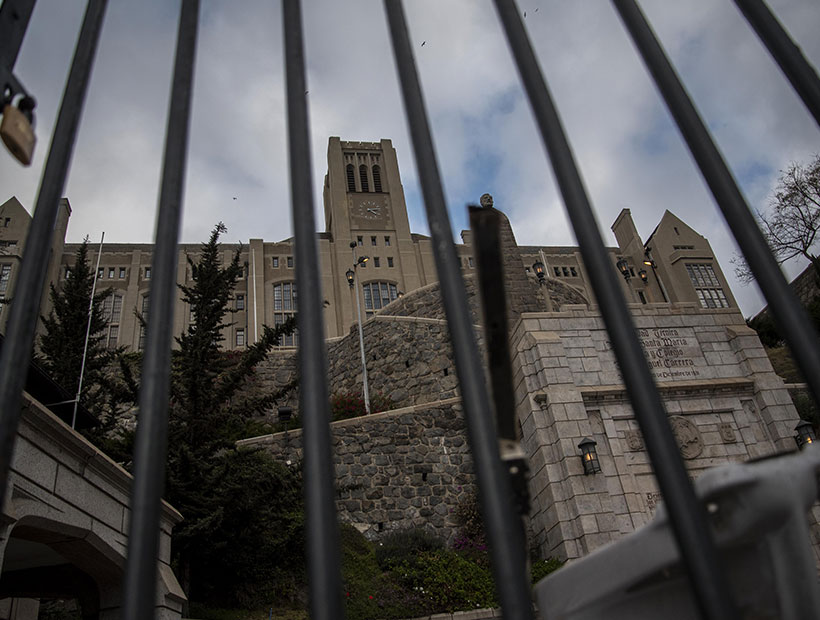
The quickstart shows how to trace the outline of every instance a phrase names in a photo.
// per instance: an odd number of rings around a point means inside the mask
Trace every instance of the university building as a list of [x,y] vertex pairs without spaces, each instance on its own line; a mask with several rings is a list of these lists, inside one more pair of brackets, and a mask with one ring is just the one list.
[[[347,142],[332,136],[327,149],[328,170],[323,183],[324,231],[317,234],[325,308],[326,337],[344,336],[356,321],[356,306],[346,274],[358,257],[367,256],[368,260],[356,269],[360,286],[356,287],[363,313],[370,317],[400,296],[437,281],[430,237],[411,232],[396,152],[389,139],[378,142]],[[608,248],[613,267],[612,277],[619,278],[628,301],[643,304],[694,302],[708,308],[738,307],[708,241],[667,210],[651,237],[641,241],[628,209],[624,209],[612,226],[619,246]],[[297,310],[297,290],[295,282],[293,239],[277,241],[251,239],[239,249],[244,276],[235,285],[233,325],[224,331],[224,347],[232,349],[242,348],[258,339],[263,324],[275,325]],[[114,291],[104,305],[108,323],[106,338],[110,347],[123,346],[130,350],[140,350],[144,344],[144,331],[134,311],[147,315],[153,244],[105,244],[98,273],[98,286]],[[577,247],[547,246],[520,246],[520,272],[535,280],[534,263],[543,263],[547,287],[559,286],[577,303],[594,303],[588,276]],[[0,207],[0,297],[11,297],[31,217],[13,196]],[[48,280],[59,288],[74,261],[77,244],[65,243],[65,233],[71,209],[68,199],[63,199],[54,236]],[[200,244],[179,245],[178,283],[192,284],[188,256],[196,260]],[[457,248],[465,274],[475,269],[469,231],[464,231]],[[190,324],[190,312],[180,298],[175,310],[174,335],[180,335]],[[226,243],[222,247],[225,264],[230,261],[238,246]],[[0,329],[4,329],[9,316],[7,307],[0,310]],[[97,245],[89,245],[89,264],[96,264]],[[298,335],[286,338],[284,346],[295,346]],[[48,309],[47,294],[43,301],[44,314]]]

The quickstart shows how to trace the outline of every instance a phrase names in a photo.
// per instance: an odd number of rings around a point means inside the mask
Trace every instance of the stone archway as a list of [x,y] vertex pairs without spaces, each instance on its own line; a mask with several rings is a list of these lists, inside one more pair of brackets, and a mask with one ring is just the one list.
[[100,620],[119,616],[124,557],[93,532],[87,529],[33,516],[24,516],[9,528],[0,571],[0,598],[26,598],[30,599],[51,598],[77,599],[84,620]]

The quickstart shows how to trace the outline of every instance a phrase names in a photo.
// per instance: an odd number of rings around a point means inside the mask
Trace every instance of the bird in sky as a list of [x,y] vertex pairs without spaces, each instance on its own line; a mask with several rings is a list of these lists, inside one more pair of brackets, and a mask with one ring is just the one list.
[[423,41],[421,45],[422,47],[426,44],[426,40],[424,41]]

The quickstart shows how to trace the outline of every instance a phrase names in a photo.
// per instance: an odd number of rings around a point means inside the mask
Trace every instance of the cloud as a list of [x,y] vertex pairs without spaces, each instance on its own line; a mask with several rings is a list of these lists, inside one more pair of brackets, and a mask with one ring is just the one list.
[[[606,0],[575,2],[529,0],[518,5],[529,14],[524,22],[555,100],[607,244],[615,244],[609,226],[623,207],[630,207],[640,233],[646,238],[667,208],[709,238],[727,275],[731,275],[732,237],[616,13]],[[575,243],[545,152],[493,6],[489,0],[416,0],[404,4],[455,233],[468,225],[464,205],[488,190],[509,216],[520,243],[570,245]],[[219,219],[229,226],[228,240],[279,240],[291,235],[281,20],[278,3],[245,0],[241,6],[204,1],[199,35],[182,240],[199,242]],[[74,208],[68,235],[74,241],[103,230],[111,241],[150,242],[153,232],[179,3],[145,0],[140,3],[110,3],[66,191]],[[817,149],[817,127],[736,8],[723,0],[694,0],[686,3],[646,0],[640,3],[689,90],[753,208],[763,209],[780,170],[793,160],[807,160]],[[303,2],[316,222],[323,223],[321,200],[328,135],[354,140],[392,139],[397,151],[413,231],[428,232],[382,4],[369,0]],[[15,71],[38,99],[38,144],[35,165],[25,171],[5,157],[0,165],[0,186],[31,209],[85,2],[78,0],[39,0]],[[815,33],[820,7],[810,0],[771,0],[770,5],[815,66],[820,62],[820,42]],[[764,303],[755,288],[732,285],[747,316]]]

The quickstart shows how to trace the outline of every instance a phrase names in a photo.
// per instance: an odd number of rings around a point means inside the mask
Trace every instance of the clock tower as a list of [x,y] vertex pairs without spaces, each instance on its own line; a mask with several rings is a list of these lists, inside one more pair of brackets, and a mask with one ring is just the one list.
[[[354,264],[351,243],[356,244],[356,255],[370,257],[365,267],[358,270],[363,309],[369,314],[381,307],[381,303],[399,292],[408,292],[436,280],[431,251],[419,251],[420,236],[411,234],[396,152],[390,140],[384,138],[378,142],[343,141],[331,136],[328,147],[328,171],[324,181],[323,195],[325,219],[325,233],[329,238],[332,282],[323,282],[324,287],[332,286],[337,300],[349,297],[349,288],[344,273]],[[339,303],[336,308],[337,322],[343,326],[354,322],[351,304]],[[387,296],[376,299],[375,289],[388,291]]]

